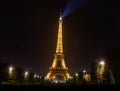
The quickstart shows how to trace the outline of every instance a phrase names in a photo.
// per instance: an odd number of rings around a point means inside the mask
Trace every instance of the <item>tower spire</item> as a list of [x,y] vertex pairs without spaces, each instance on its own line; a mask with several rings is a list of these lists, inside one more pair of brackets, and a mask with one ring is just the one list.
[[62,20],[62,13],[60,11],[60,16],[59,20]]
[[56,53],[63,53],[63,49],[62,36],[62,13],[60,13],[59,23],[58,34],[57,45],[56,49]]

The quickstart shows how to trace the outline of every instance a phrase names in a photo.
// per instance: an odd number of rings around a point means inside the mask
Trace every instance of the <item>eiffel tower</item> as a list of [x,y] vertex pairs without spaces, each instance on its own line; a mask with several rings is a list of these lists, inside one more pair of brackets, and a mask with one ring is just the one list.
[[45,79],[52,80],[65,80],[65,81],[71,78],[70,74],[68,73],[68,69],[65,64],[63,51],[62,36],[62,25],[63,19],[62,21],[62,17],[60,14],[59,22],[58,37],[57,43],[56,52],[54,55],[54,59],[52,64],[53,65],[49,67],[49,71],[46,76]]

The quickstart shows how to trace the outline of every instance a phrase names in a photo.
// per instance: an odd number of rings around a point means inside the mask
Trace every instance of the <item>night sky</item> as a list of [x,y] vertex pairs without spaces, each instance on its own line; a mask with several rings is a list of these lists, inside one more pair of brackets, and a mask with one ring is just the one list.
[[[58,24],[59,15],[61,11],[63,12],[68,4],[69,0],[41,0],[37,1],[33,0],[2,0],[4,1],[0,1],[0,61],[5,62],[12,64],[14,64],[24,68],[31,72],[35,72],[40,74],[44,76],[47,74],[49,67],[52,64],[56,47],[57,42]],[[64,18],[63,21],[63,46],[66,64],[68,67],[70,74],[80,71],[84,69],[88,69],[89,67],[90,62],[97,58],[101,58],[103,56],[109,51],[114,48],[119,47],[120,49],[120,13],[120,9],[119,3],[115,0],[98,0],[100,1],[92,0],[88,0],[86,3],[79,8],[75,10]]]

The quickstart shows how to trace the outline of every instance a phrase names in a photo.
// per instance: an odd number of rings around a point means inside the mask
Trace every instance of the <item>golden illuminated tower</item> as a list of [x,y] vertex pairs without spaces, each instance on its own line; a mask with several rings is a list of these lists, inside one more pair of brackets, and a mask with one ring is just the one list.
[[67,80],[71,78],[70,74],[68,73],[68,69],[65,64],[63,51],[62,36],[62,17],[60,14],[59,22],[58,37],[57,43],[56,52],[54,55],[54,59],[52,64],[53,65],[49,67],[49,71],[45,78],[45,79],[52,80]]

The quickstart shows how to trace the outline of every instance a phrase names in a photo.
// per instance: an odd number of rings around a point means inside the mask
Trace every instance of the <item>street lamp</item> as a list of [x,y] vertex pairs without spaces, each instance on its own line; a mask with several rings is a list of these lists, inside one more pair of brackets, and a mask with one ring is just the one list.
[[28,75],[29,75],[28,71],[25,71],[24,76],[24,80],[28,80]]
[[83,70],[83,80],[87,79],[86,78],[86,70]]
[[105,61],[103,60],[102,59],[99,63],[100,66],[98,68],[98,74],[100,75],[98,75],[101,80],[102,81],[104,77],[103,76],[103,75],[105,71]]
[[86,70],[83,70],[84,75],[86,72]]
[[104,61],[100,61],[99,64],[103,66],[105,63]]
[[28,72],[26,71],[24,75],[25,75],[26,78],[28,76]]
[[79,77],[78,73],[75,73],[75,79],[77,83],[78,81],[78,75]]
[[34,78],[38,77],[36,76],[38,75],[34,74]]
[[78,73],[75,73],[75,76],[78,77]]
[[37,75],[37,78],[39,78],[39,75]]
[[11,66],[9,68],[9,77],[11,78],[12,77],[14,68]]
[[9,66],[9,73],[12,73],[13,69],[12,65],[10,68]]
[[8,80],[11,80],[13,77],[13,71],[14,69],[11,65],[8,69],[9,77],[8,75]]

